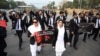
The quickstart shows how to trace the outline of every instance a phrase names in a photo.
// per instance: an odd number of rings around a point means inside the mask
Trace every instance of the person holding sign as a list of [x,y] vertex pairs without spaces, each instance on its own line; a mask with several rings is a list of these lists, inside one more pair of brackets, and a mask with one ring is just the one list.
[[35,17],[33,20],[33,24],[29,26],[28,31],[29,31],[31,35],[30,36],[30,49],[32,56],[36,56],[36,52],[38,51],[39,53],[41,50],[41,45],[37,46],[37,41],[36,40],[35,33],[42,30],[40,25],[37,19]]

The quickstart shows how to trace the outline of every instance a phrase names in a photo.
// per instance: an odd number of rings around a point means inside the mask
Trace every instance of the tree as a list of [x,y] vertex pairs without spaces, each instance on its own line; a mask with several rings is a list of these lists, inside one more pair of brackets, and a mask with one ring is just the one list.
[[76,8],[80,8],[78,7],[85,8],[96,8],[94,7],[99,6],[100,2],[100,0],[94,0],[96,1],[92,0],[74,0],[73,4],[75,5],[72,5]]
[[9,7],[9,3],[5,0],[0,0],[0,9],[8,9]]
[[54,9],[55,8],[54,4],[55,6],[55,1],[54,1],[50,3],[46,6],[50,9]]
[[67,3],[64,3],[63,7],[66,8],[73,8],[73,2],[69,1],[65,2]]
[[11,9],[13,9],[17,7],[17,5],[15,1],[13,0],[8,0],[8,2],[10,6]]

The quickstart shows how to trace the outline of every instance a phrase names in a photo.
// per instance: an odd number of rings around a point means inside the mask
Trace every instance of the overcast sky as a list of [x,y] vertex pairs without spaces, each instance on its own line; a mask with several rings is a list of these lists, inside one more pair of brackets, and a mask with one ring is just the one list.
[[[36,6],[37,8],[41,8],[43,6],[48,4],[49,3],[51,2],[49,1],[55,1],[56,3],[56,5],[60,3],[62,0],[14,0],[17,1],[23,1],[29,5],[32,4]],[[70,0],[68,1],[72,1],[74,0]]]

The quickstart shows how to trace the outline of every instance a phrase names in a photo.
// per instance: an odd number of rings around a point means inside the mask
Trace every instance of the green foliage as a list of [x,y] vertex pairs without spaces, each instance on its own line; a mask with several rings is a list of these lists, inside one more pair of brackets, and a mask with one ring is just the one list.
[[8,9],[9,7],[9,3],[5,0],[0,0],[0,9]]
[[51,9],[55,8],[54,4],[55,6],[55,1],[54,1],[50,3],[46,6],[50,9]]

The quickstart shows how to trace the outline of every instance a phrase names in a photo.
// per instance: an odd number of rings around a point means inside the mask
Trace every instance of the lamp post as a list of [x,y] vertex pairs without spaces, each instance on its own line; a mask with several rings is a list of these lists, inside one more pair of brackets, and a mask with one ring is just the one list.
[[82,0],[78,0],[79,5],[79,9],[81,9],[81,6]]

